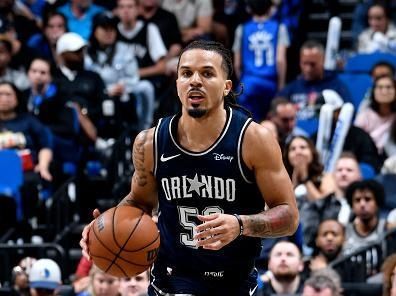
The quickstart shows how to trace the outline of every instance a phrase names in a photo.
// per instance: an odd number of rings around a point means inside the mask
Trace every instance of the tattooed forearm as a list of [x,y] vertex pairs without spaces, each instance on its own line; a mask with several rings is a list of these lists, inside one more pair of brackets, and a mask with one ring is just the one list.
[[244,230],[244,235],[256,237],[276,237],[289,235],[293,234],[296,229],[298,222],[298,218],[290,212],[290,206],[285,204],[286,205],[280,205],[270,209],[270,210],[253,215],[242,216],[245,232]]
[[150,215],[151,215],[152,211],[152,209],[147,206],[140,203],[133,199],[132,195],[130,192],[126,197],[121,200],[118,205],[121,206],[123,205],[127,205],[139,208],[144,211]]
[[135,143],[133,149],[133,161],[135,169],[135,171],[133,177],[133,182],[134,182],[139,186],[145,186],[147,183],[147,176],[148,172],[145,168],[144,164],[145,158],[145,144],[147,140],[148,131],[146,130],[145,130],[138,135],[135,141]]

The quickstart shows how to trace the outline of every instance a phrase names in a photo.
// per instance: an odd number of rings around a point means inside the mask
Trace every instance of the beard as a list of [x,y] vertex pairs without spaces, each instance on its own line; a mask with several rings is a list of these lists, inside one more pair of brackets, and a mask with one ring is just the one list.
[[328,261],[329,262],[330,262],[337,258],[337,257],[340,253],[341,251],[341,247],[340,247],[335,250],[331,251],[325,251],[327,252],[322,251],[323,254]]
[[74,61],[69,61],[65,62],[65,64],[70,70],[75,71],[80,71],[84,69],[84,65],[83,61],[72,60]]
[[282,272],[274,273],[274,277],[275,277],[277,281],[282,282],[288,282],[286,283],[293,281],[298,275],[299,274],[291,271],[284,271],[286,272]]
[[201,109],[197,106],[193,106],[193,109],[189,109],[188,111],[188,115],[194,118],[200,118],[204,116],[207,112],[207,110],[205,109]]

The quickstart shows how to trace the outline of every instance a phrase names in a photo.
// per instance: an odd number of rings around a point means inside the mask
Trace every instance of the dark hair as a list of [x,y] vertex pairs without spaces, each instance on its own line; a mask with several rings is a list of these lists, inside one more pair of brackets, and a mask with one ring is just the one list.
[[306,40],[302,45],[300,50],[307,49],[311,49],[316,48],[322,52],[324,53],[325,51],[323,44],[315,40]]
[[374,92],[377,84],[379,80],[384,78],[388,78],[392,81],[394,89],[395,89],[395,96],[394,100],[391,104],[391,108],[392,112],[396,112],[396,83],[393,77],[389,75],[381,75],[374,80],[374,82],[370,97],[370,108],[371,108],[378,113],[379,111],[379,106],[380,104],[376,101]]
[[351,207],[352,207],[353,197],[354,193],[359,190],[368,190],[372,192],[376,201],[376,203],[379,209],[384,203],[385,201],[385,192],[383,186],[378,181],[371,179],[370,180],[366,180],[358,181],[352,183],[347,187],[345,195],[347,200]]
[[284,97],[275,97],[271,102],[270,106],[269,115],[275,115],[277,114],[277,110],[278,106],[290,104],[294,105],[293,104],[291,101]]
[[290,177],[291,177],[294,169],[288,157],[289,152],[291,144],[294,140],[298,138],[303,140],[307,143],[310,150],[312,154],[312,160],[310,164],[309,162],[308,169],[308,177],[316,184],[319,180],[322,175],[324,167],[319,159],[319,154],[315,147],[313,142],[308,138],[304,136],[299,135],[297,136],[293,136],[286,144],[283,155],[283,159],[285,167]]
[[341,159],[348,158],[346,159],[351,159],[355,161],[357,162],[355,163],[359,163],[359,162],[356,156],[353,152],[349,151],[343,151],[338,158],[337,161]]
[[[232,79],[233,71],[233,67],[232,56],[230,50],[226,48],[223,44],[215,41],[197,40],[193,41],[183,48],[180,54],[177,66],[177,70],[179,69],[180,61],[181,56],[187,51],[197,49],[214,52],[218,54],[222,57],[222,62],[221,66],[226,75],[227,79]],[[225,103],[231,105],[236,106],[236,98],[238,94],[235,93],[231,90],[224,98]]]
[[50,74],[52,77],[54,74],[55,70],[55,66],[48,58],[41,56],[36,56],[38,57],[34,57],[29,64],[28,71],[33,63],[34,62],[39,60],[44,62],[49,66]]
[[22,98],[22,93],[14,83],[7,81],[0,81],[0,86],[4,85],[8,85],[12,88],[14,92],[16,97],[17,103],[16,111],[19,113],[22,109],[20,105],[20,102]]
[[262,16],[268,14],[273,4],[272,0],[246,0],[246,5],[249,10],[250,13],[254,15]]
[[[96,14],[93,19],[93,25],[90,37],[89,38],[89,45],[87,49],[88,54],[95,63],[99,62],[98,61],[98,51],[100,47],[99,43],[95,36],[95,32],[98,27],[112,27],[116,32],[117,28],[118,19],[114,15],[107,11],[100,13]],[[106,53],[106,60],[104,64],[111,65],[115,54],[115,41],[108,49]]]
[[65,32],[68,32],[67,20],[64,14],[55,10],[50,10],[44,15],[43,20],[43,28],[45,28],[48,26],[49,22],[53,17],[58,16],[62,18],[64,22]]
[[386,61],[379,61],[371,68],[370,73],[371,77],[373,74],[373,73],[377,67],[387,67],[390,71],[392,76],[394,77],[396,71],[394,66],[390,63]]
[[389,20],[391,17],[391,9],[389,5],[386,3],[389,1],[379,0],[375,0],[369,7],[367,11],[367,17],[368,15],[368,10],[369,10],[373,7],[377,6],[382,8],[387,19]]
[[5,36],[0,36],[0,45],[4,45],[5,49],[7,50],[9,54],[12,54],[13,48],[12,42]]

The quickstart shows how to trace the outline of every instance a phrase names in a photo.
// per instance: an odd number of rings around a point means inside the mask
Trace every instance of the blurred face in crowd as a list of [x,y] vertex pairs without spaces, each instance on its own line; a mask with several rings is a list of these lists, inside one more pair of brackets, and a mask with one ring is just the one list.
[[17,99],[16,94],[10,85],[6,84],[0,84],[0,113],[6,113],[14,110],[16,107],[18,103]]
[[336,184],[341,190],[345,191],[348,186],[353,182],[360,180],[362,179],[359,166],[356,160],[352,158],[348,158],[344,157],[346,158],[341,158],[337,161],[334,174]]
[[3,42],[0,42],[0,69],[4,69],[8,67],[9,63],[11,62],[12,54],[7,47]]
[[276,113],[274,115],[271,120],[275,123],[280,132],[287,135],[290,134],[293,130],[296,124],[296,110],[293,104],[291,103],[289,104],[282,104],[278,105],[276,109]]
[[327,259],[331,261],[335,259],[341,251],[344,241],[344,229],[342,225],[338,221],[334,220],[326,220],[320,224],[318,229],[318,233],[316,239],[316,246]]
[[51,81],[50,66],[46,61],[38,59],[37,59],[32,62],[30,67],[28,71],[28,77],[34,89],[41,89]]
[[148,9],[152,8],[159,7],[159,0],[140,0],[139,2],[142,7]]
[[288,154],[288,158],[290,163],[294,168],[302,163],[307,164],[311,163],[313,159],[312,151],[311,151],[308,143],[305,139],[299,137],[295,138],[294,138],[290,144]]
[[303,269],[303,263],[301,258],[301,254],[297,246],[290,242],[280,242],[275,245],[271,251],[268,266],[268,268],[273,274],[278,281],[282,281],[287,282],[294,280],[299,274]]
[[361,190],[357,190],[353,193],[352,200],[352,206],[353,212],[358,218],[364,222],[368,222],[377,216],[378,210],[378,206],[376,200],[372,191],[365,189]]
[[317,48],[302,48],[300,54],[300,66],[302,74],[305,80],[312,81],[319,80],[323,78],[324,70],[324,52]]
[[135,0],[118,0],[117,5],[117,12],[118,16],[123,24],[127,24],[127,25],[135,22],[137,18],[138,14],[138,9],[137,4]]
[[380,32],[385,33],[387,30],[388,24],[388,20],[385,12],[382,6],[374,5],[369,9],[368,14],[368,22],[371,29],[375,32]]
[[84,67],[84,52],[85,48],[80,49],[80,50],[72,52],[65,52],[61,54],[62,59],[64,64],[70,69],[76,71],[82,70]]
[[119,283],[119,279],[113,276],[103,273],[105,272],[97,271],[93,276],[92,283],[93,287],[94,295],[99,296],[116,296],[118,295]]
[[83,10],[85,10],[89,8],[92,3],[92,0],[72,0],[72,4]]
[[148,272],[144,272],[142,273],[137,275],[133,277],[125,278],[121,278],[120,281],[120,286],[119,291],[121,295],[122,296],[137,296],[142,295],[147,292],[149,284],[149,281]]
[[116,39],[117,32],[115,28],[111,26],[98,26],[95,30],[94,35],[100,45],[105,47],[108,46],[109,46],[115,43]]
[[377,80],[376,80],[374,88],[374,97],[378,104],[389,104],[393,102],[394,101],[396,97],[395,84],[393,80],[389,77],[383,77]]
[[392,77],[393,75],[391,68],[385,65],[377,65],[372,71],[371,75],[374,81],[375,80],[381,76],[385,76],[387,75]]
[[64,19],[59,15],[53,15],[48,21],[47,25],[44,29],[44,33],[47,39],[49,40],[50,44],[55,45],[57,41],[60,37],[62,35],[66,32],[66,25]]
[[313,287],[309,286],[305,286],[303,292],[302,296],[333,296],[332,290],[330,288],[326,287],[318,289],[316,289]]

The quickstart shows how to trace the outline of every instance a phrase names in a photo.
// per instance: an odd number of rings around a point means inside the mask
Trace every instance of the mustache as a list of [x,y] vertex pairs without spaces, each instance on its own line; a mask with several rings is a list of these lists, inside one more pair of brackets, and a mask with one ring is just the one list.
[[199,88],[195,87],[192,88],[188,90],[188,95],[190,95],[190,93],[197,93],[202,95],[206,94]]

